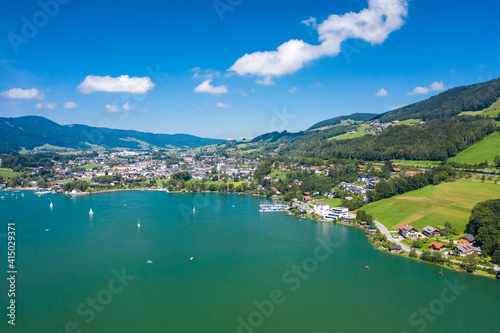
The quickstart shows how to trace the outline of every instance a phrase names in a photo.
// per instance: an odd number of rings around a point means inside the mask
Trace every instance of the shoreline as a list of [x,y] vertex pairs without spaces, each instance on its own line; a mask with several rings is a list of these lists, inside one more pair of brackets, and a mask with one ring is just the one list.
[[[411,258],[408,254],[403,251],[403,253],[391,252],[382,246],[377,246],[373,243],[369,242],[368,237],[366,237],[368,242],[376,249],[385,253],[392,255],[398,255],[410,259],[414,259],[418,261],[449,269],[456,271],[493,279],[497,279],[495,275],[483,274],[475,271],[472,273],[467,272],[465,269],[453,267],[445,264],[441,264],[425,261],[418,258]],[[161,192],[177,194],[194,193],[211,193],[220,194],[219,192],[211,191],[190,192],[184,191],[169,191],[166,189],[152,189],[112,189],[99,191],[95,191],[75,193],[51,193],[54,194],[59,194],[73,196],[87,195],[94,194],[119,192],[126,191],[157,192]],[[358,229],[364,229],[354,224],[343,222],[344,221],[338,223],[332,220],[321,220],[315,221],[312,217],[304,216],[298,217],[293,214],[290,215],[300,219],[304,218],[317,223],[331,223],[354,227]],[[13,188],[1,189],[0,191],[10,192],[17,191],[35,191],[40,190],[37,188],[19,188],[11,189]],[[252,196],[262,196],[257,194],[239,193],[225,193],[228,194],[240,195],[242,194]],[[365,236],[367,235],[365,231]]]

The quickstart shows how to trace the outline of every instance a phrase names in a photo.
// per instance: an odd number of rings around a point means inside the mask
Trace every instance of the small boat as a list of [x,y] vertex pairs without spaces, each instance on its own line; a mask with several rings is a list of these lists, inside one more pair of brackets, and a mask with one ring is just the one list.
[[141,227],[140,222],[140,218],[138,218],[138,224],[137,225],[139,229]]
[[365,268],[369,269],[370,267],[369,266],[365,266]]
[[93,215],[94,213],[92,209],[90,209],[89,214],[89,215]]
[[51,202],[49,206],[51,208],[53,208],[53,203]]
[[195,207],[193,207],[193,213],[197,212],[196,211]]
[[154,262],[152,260],[148,260],[146,261],[148,264],[152,264]]
[[439,274],[444,275],[442,271],[442,269],[441,267],[441,271],[438,272]]
[[190,257],[191,262],[194,258],[195,257]]

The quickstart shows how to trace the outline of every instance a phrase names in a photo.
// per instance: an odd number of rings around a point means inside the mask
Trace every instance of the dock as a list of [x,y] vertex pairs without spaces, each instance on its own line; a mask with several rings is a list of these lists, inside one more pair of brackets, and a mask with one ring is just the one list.
[[259,212],[282,212],[287,210],[288,208],[288,206],[283,204],[261,204],[260,207]]

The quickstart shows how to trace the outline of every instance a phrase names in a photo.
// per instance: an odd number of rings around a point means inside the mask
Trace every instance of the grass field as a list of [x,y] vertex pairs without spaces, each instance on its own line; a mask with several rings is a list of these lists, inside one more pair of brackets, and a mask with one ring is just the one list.
[[22,173],[18,172],[14,172],[10,169],[4,168],[0,168],[0,176],[5,179],[9,179],[13,177],[19,176]]
[[450,162],[457,162],[470,164],[474,164],[484,162],[486,158],[490,164],[492,164],[496,155],[500,155],[500,132],[496,132],[486,137],[486,138],[481,141],[469,147],[455,156],[449,159]]
[[393,165],[401,166],[418,167],[430,167],[439,165],[442,162],[438,161],[430,161],[424,160],[420,161],[408,160],[392,160]]
[[351,139],[364,136],[370,134],[375,134],[372,132],[368,132],[360,131],[362,132],[348,133],[344,134],[329,138],[328,140],[338,140]]
[[320,199],[315,202],[321,202],[328,203],[330,207],[330,208],[335,207],[339,207],[341,203],[342,200],[338,198],[335,198],[331,199]]
[[458,115],[479,115],[493,117],[498,117],[500,112],[500,98],[489,107],[480,111],[468,111],[462,112]]
[[85,164],[87,165],[82,165],[78,167],[81,169],[91,169],[97,167],[104,166],[104,164]]
[[446,220],[463,235],[465,227],[468,222],[471,210],[478,203],[489,199],[500,198],[500,185],[491,183],[474,182],[463,180],[458,180],[453,182],[440,184],[436,186],[428,186],[424,188],[387,199],[371,203],[362,208],[373,215],[377,220],[391,230],[402,224],[410,224],[420,230],[427,225],[443,227]]
[[418,123],[422,120],[420,119],[409,119],[401,121],[400,121],[395,125],[400,124],[411,124]]

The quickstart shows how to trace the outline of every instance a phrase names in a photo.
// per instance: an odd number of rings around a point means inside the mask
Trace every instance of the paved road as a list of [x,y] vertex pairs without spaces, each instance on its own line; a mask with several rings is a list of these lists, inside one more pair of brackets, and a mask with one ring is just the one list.
[[[410,252],[410,247],[409,247],[392,237],[392,236],[385,226],[378,222],[379,221],[374,221],[377,227],[381,232],[382,234],[386,235],[388,240],[392,242],[394,242],[400,245],[404,251]],[[500,270],[500,266],[494,265],[494,269],[495,271],[499,271]],[[457,261],[450,259],[450,261],[460,263],[460,261]],[[477,265],[480,267],[485,268],[489,268],[481,265]],[[422,251],[416,251],[420,256],[421,252]]]
[[394,238],[392,236],[385,226],[378,222],[379,221],[374,221],[375,224],[382,234],[386,235],[388,240],[392,242],[399,244],[404,251],[410,252],[411,248],[406,245],[400,242]]

